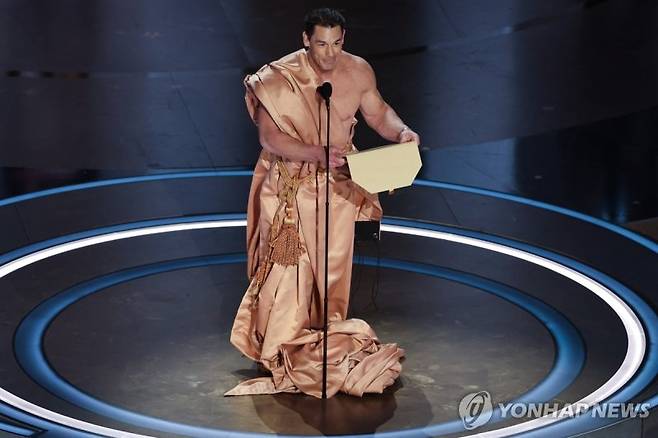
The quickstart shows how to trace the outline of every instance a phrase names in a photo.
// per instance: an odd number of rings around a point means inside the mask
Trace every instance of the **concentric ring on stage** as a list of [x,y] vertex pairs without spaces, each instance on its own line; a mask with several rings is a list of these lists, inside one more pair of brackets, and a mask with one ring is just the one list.
[[[171,433],[199,436],[220,436],[228,431],[202,428],[163,420],[135,413],[103,402],[88,395],[67,382],[51,368],[43,351],[43,339],[47,329],[54,319],[72,304],[92,294],[121,283],[143,277],[175,270],[212,265],[246,262],[246,255],[227,254],[216,256],[203,256],[162,262],[126,269],[89,280],[54,295],[36,307],[25,317],[16,331],[15,341],[15,352],[20,365],[30,377],[53,394],[74,404],[107,417],[138,426]],[[434,266],[388,259],[378,260],[366,258],[363,264],[413,272],[458,282],[498,296],[529,312],[542,323],[552,336],[556,345],[556,359],[552,370],[539,384],[515,399],[512,403],[527,400],[550,400],[574,381],[580,372],[585,359],[584,346],[578,330],[561,314],[543,302],[503,284],[471,274]],[[431,426],[433,436],[464,431],[461,421],[456,420]],[[490,423],[500,418],[496,411]]]
[[[500,199],[549,211],[592,224],[628,239],[658,254],[658,244],[627,229],[575,211],[538,201],[495,191],[462,185],[420,179],[414,181],[414,185],[472,194]],[[167,173],[96,181],[70,185],[29,193],[0,200],[0,206],[16,204],[29,199],[36,199],[69,192],[119,185],[157,181],[194,178],[252,176],[251,170],[239,168],[200,171]],[[629,383],[605,402],[627,402],[653,380],[658,371],[658,354],[655,349],[650,349],[647,354],[645,364]],[[623,299],[641,316],[652,344],[656,344],[658,337],[658,318],[651,308],[638,296],[610,277],[604,276],[615,291],[619,292]],[[585,416],[581,416],[534,431],[532,436],[550,437],[557,433],[579,432],[610,424],[609,420],[601,419],[597,422]],[[48,430],[67,430],[71,436],[81,436],[80,432],[45,421],[37,417],[31,417],[21,411],[0,404],[6,413],[21,422]],[[0,256],[0,263],[4,263],[29,253],[25,247]],[[557,258],[570,263],[586,274],[599,273],[587,266],[564,257],[553,255]],[[515,245],[532,252],[535,247],[491,236],[487,236],[494,240],[511,242]],[[658,395],[653,395],[647,402],[652,408],[658,405]],[[441,229],[441,226],[416,223],[419,227]],[[36,244],[29,247],[30,251],[46,248]],[[79,239],[92,234],[84,232],[75,234]],[[52,413],[62,419],[67,417]],[[59,239],[51,239],[50,244]],[[444,232],[449,227],[443,227]]]
[[[437,230],[437,226],[397,220],[389,222],[382,227],[383,231],[427,237],[461,243],[516,257],[544,267],[577,282],[590,290],[606,301],[619,316],[626,328],[629,343],[626,358],[614,376],[598,389],[583,399],[578,403],[592,403],[603,400],[624,386],[637,370],[643,358],[645,347],[645,336],[639,320],[627,304],[611,291],[600,283],[573,269],[549,259],[515,247],[521,245],[504,239],[473,232]],[[136,229],[128,229],[124,226],[108,228],[114,229],[107,234],[93,236],[88,232],[72,236],[75,240],[50,246],[42,244],[43,248],[25,247],[28,254],[20,256],[0,267],[0,277],[32,263],[68,251],[109,241],[145,235],[183,230],[237,226],[244,226],[245,221],[232,215],[218,220],[195,221],[190,218],[181,218],[174,224],[156,224]],[[66,417],[69,423],[61,423],[62,416],[32,404],[0,389],[0,397],[6,402],[44,418],[81,429],[118,437],[113,430]],[[542,427],[559,419],[538,419],[488,432],[489,436],[503,436]],[[589,268],[600,279],[613,282],[615,281]],[[628,296],[634,293],[617,284],[620,288],[618,292]],[[413,432],[430,432],[431,426]],[[511,245],[507,246],[492,240],[506,241]],[[411,227],[411,223],[422,227]],[[399,436],[400,432],[389,432]],[[150,221],[154,223],[163,221]]]

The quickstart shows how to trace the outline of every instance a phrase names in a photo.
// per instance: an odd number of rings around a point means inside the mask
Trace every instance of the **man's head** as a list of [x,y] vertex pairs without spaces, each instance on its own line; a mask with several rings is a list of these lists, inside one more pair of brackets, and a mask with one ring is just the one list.
[[308,13],[305,18],[305,29],[302,35],[304,45],[308,50],[308,54],[316,66],[322,71],[327,72],[333,70],[337,63],[338,57],[341,53],[344,41],[346,22],[342,14],[338,10],[327,8],[319,8]]

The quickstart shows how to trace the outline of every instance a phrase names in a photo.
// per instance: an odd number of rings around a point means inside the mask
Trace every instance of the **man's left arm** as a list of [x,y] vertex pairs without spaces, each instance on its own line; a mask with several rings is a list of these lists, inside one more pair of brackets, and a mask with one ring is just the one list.
[[419,135],[407,126],[400,118],[390,105],[386,103],[378,91],[374,72],[370,66],[366,61],[362,61],[361,64],[364,81],[365,90],[362,95],[359,108],[367,124],[373,129],[382,137],[390,141],[401,143],[411,141],[416,141],[420,146],[420,139]]

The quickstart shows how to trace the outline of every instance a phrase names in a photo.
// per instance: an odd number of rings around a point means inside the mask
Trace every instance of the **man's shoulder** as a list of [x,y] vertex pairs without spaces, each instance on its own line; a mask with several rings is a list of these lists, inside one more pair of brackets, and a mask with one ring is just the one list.
[[364,58],[344,51],[345,59],[345,69],[355,82],[362,84],[364,87],[369,88],[375,81],[374,73],[372,68],[368,62]]
[[246,75],[245,82],[253,85],[255,81],[272,86],[279,86],[288,84],[288,80],[280,73],[285,70],[291,71],[298,70],[301,63],[302,49],[290,53],[276,60],[267,63],[260,67],[254,74]]
[[366,73],[372,70],[370,64],[363,58],[357,55],[344,51],[342,52],[345,57],[347,67],[354,70],[358,72],[362,72]]
[[278,59],[273,61],[267,64],[296,64],[301,61],[301,57],[306,50],[302,48],[294,51],[283,56]]

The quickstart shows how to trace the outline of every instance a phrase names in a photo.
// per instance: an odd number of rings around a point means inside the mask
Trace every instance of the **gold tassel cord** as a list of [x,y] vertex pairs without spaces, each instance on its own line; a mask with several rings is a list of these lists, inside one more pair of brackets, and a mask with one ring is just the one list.
[[285,216],[281,222],[273,225],[270,235],[270,255],[269,260],[274,263],[284,266],[294,266],[298,264],[299,258],[303,252],[297,225],[293,215],[293,211],[296,195],[300,185],[305,181],[310,180],[311,174],[304,178],[300,178],[297,176],[291,177],[282,161],[278,161],[277,163],[284,185],[279,193],[280,205],[274,220],[283,207],[285,207]]
[[293,266],[297,265],[302,252],[300,237],[295,224],[293,223],[285,223],[272,244],[272,251],[270,259],[272,262],[284,266]]
[[276,212],[270,229],[268,254],[258,267],[252,287],[251,293],[255,296],[251,306],[257,306],[260,289],[270,272],[274,263],[283,266],[298,266],[300,256],[304,253],[298,229],[297,222],[294,217],[294,210],[296,194],[301,184],[311,179],[314,175],[310,174],[303,178],[297,176],[291,177],[284,163],[280,159],[277,164],[283,185],[278,194],[280,204]]

